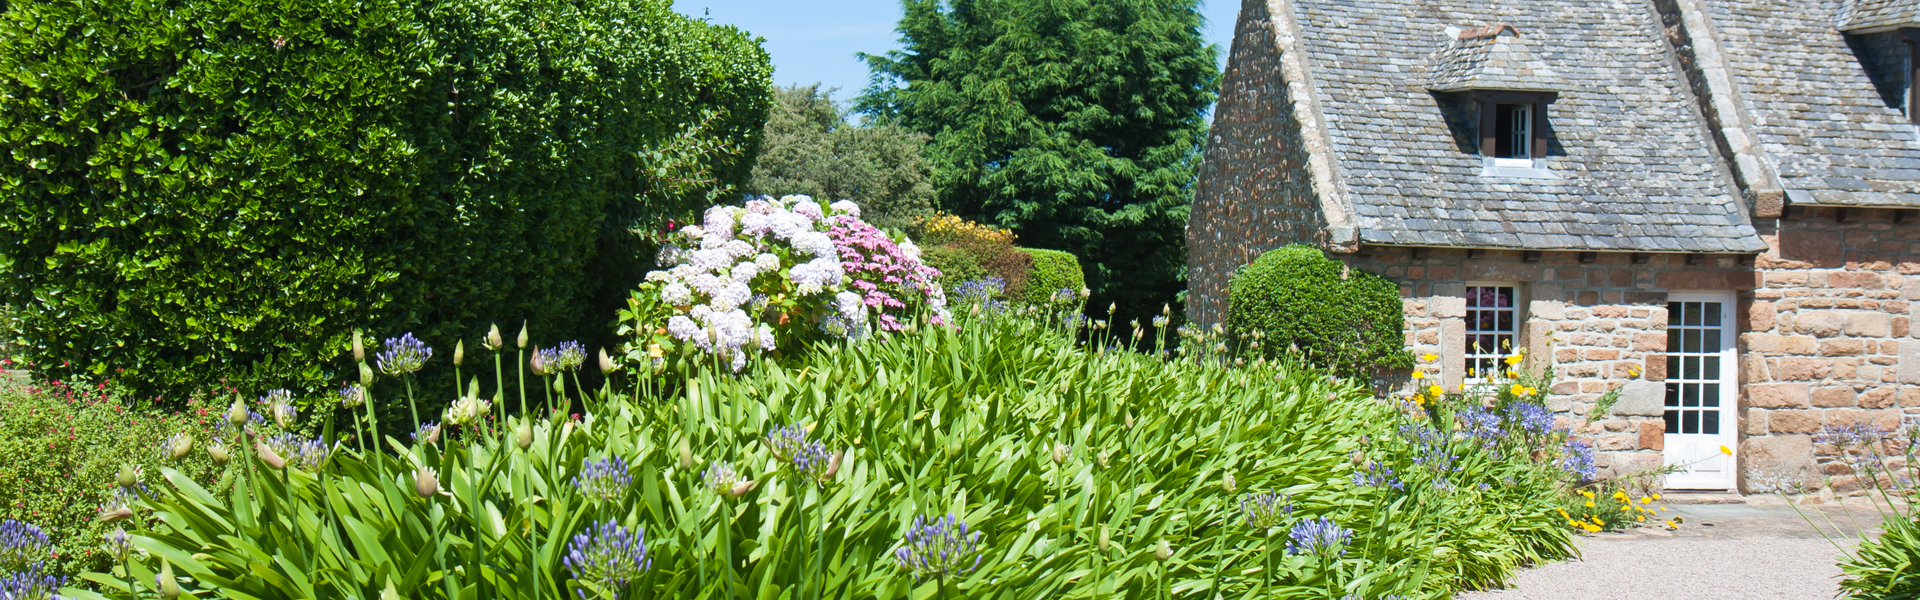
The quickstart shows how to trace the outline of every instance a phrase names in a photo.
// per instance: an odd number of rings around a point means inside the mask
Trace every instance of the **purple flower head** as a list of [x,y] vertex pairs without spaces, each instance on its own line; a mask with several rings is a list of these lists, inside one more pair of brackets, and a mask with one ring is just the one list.
[[293,402],[292,392],[284,389],[274,389],[268,391],[262,399],[262,403],[267,407],[267,411],[274,421],[283,428],[288,427],[297,420],[298,411]]
[[0,520],[0,571],[24,571],[28,566],[40,563],[51,554],[52,548],[49,536],[42,530],[33,524],[13,519]]
[[1275,492],[1268,493],[1250,493],[1243,495],[1240,504],[1242,514],[1249,528],[1261,533],[1278,526],[1290,515],[1293,509],[1288,496]]
[[740,481],[739,476],[728,461],[720,461],[712,464],[704,471],[703,478],[706,486],[716,494],[727,495]]
[[365,402],[368,398],[366,389],[362,386],[356,383],[346,383],[338,392],[341,398],[341,405],[346,408],[354,408],[359,406]]
[[377,367],[383,372],[389,375],[409,374],[420,370],[433,354],[432,349],[417,339],[409,332],[398,338],[385,339],[385,350],[376,356]]
[[[636,533],[630,533],[626,528],[611,521],[604,521],[589,526],[587,530],[574,536],[563,561],[577,583],[593,587],[598,592],[616,594],[623,588],[650,569],[652,559],[648,558],[643,529]],[[588,598],[587,590],[575,588],[581,598]]]
[[970,531],[966,523],[959,521],[952,513],[929,522],[924,516],[918,517],[905,533],[902,545],[895,550],[895,563],[913,576],[916,582],[924,578],[952,578],[966,575],[976,569],[985,553],[981,543],[982,533]]
[[330,446],[321,439],[316,438],[309,440],[298,440],[293,447],[293,454],[287,456],[291,463],[299,469],[309,472],[317,472],[325,466],[337,444]]
[[815,441],[810,441],[802,444],[795,453],[790,464],[794,473],[809,481],[823,485],[831,479],[833,473],[835,454],[828,449],[825,444]]
[[1489,409],[1477,406],[1467,406],[1456,412],[1455,417],[1459,425],[1459,432],[1482,443],[1488,449],[1494,448],[1505,435],[1501,425],[1501,417]]
[[1404,483],[1395,477],[1391,466],[1375,461],[1369,461],[1364,469],[1355,471],[1353,475],[1354,485],[1362,487],[1387,487],[1397,490],[1404,490]]
[[791,463],[806,445],[806,430],[795,423],[795,425],[779,426],[768,432],[765,437],[764,442],[776,461],[783,463]]
[[599,502],[612,503],[624,497],[632,481],[628,466],[619,456],[613,456],[601,460],[584,462],[581,470],[573,480],[573,484],[582,494]]
[[1553,413],[1543,406],[1527,402],[1512,402],[1507,407],[1505,418],[1510,432],[1531,436],[1545,435],[1556,431]]
[[429,421],[419,425],[415,432],[411,433],[411,438],[416,444],[425,443],[435,443],[439,440],[440,426],[437,422]]
[[1586,440],[1568,440],[1565,447],[1566,455],[1560,462],[1561,468],[1579,477],[1583,480],[1592,480],[1597,476],[1598,470],[1594,458],[1594,449]]
[[562,372],[571,372],[581,367],[585,362],[587,355],[582,344],[577,341],[566,341],[559,344],[551,350],[552,354],[548,361],[549,369],[557,373]]
[[0,600],[60,600],[62,597],[55,594],[63,584],[63,579],[47,572],[43,564],[35,564],[0,576]]
[[1344,555],[1345,549],[1350,542],[1353,532],[1339,526],[1330,518],[1320,517],[1297,522],[1289,533],[1290,540],[1286,550],[1289,554],[1319,556],[1325,558],[1334,558]]

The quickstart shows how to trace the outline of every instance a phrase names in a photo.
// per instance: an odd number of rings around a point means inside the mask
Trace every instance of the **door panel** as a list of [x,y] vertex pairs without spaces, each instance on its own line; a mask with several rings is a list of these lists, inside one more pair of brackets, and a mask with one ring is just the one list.
[[1735,486],[1735,459],[1721,450],[1736,445],[1734,330],[1733,325],[1734,299],[1731,293],[1671,294],[1669,306],[1664,455],[1666,465],[1684,467],[1666,478],[1666,488],[1729,490]]

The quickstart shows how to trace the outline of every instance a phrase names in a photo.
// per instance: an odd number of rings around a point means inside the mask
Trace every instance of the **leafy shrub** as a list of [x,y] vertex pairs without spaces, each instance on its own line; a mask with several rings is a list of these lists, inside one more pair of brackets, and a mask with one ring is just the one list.
[[0,519],[13,519],[34,524],[47,533],[54,548],[46,563],[50,573],[61,576],[109,568],[109,560],[101,551],[102,535],[116,526],[94,521],[99,507],[110,500],[122,465],[139,465],[150,475],[166,464],[201,484],[214,485],[224,471],[211,463],[205,452],[194,452],[180,461],[172,461],[161,443],[173,434],[187,434],[200,446],[213,437],[213,424],[196,401],[180,412],[130,408],[126,394],[114,384],[83,379],[38,383],[0,378],[0,482]]
[[831,98],[833,90],[822,90],[816,85],[777,88],[773,108],[769,112],[750,188],[753,193],[773,196],[800,195],[822,198],[853,200],[865,209],[864,219],[884,229],[907,225],[931,212],[934,192],[930,180],[930,170],[922,155],[928,137],[890,124],[869,122],[852,123],[848,109]]
[[1086,288],[1084,276],[1080,263],[1074,255],[1062,251],[1039,249],[1021,249],[1024,253],[1031,257],[1033,265],[1024,294],[1027,302],[1036,304],[1045,303],[1060,290],[1078,291]]
[[1320,250],[1305,245],[1292,245],[1267,252],[1235,273],[1229,283],[1228,335],[1259,356],[1276,357],[1294,348],[1306,362],[1330,370],[1343,377],[1369,377],[1379,368],[1407,368],[1413,365],[1411,354],[1404,348],[1404,314],[1396,285],[1380,276],[1357,270],[1349,271],[1339,262],[1326,257]]
[[945,293],[935,279],[939,273],[920,262],[920,250],[909,240],[896,241],[861,220],[859,206],[845,199],[827,206],[803,195],[777,199],[764,197],[747,201],[745,207],[713,206],[706,211],[703,226],[686,226],[662,251],[660,263],[667,269],[650,272],[631,305],[646,323],[665,322],[665,332],[653,335],[645,346],[664,344],[727,362],[738,372],[747,363],[748,355],[826,338],[862,339],[876,331],[896,331],[923,309],[938,323],[945,313]]
[[946,213],[935,213],[932,217],[919,221],[916,226],[921,242],[929,248],[928,263],[942,271],[942,284],[949,288],[983,277],[995,277],[1001,280],[1007,299],[1022,298],[1033,264],[1032,258],[1013,245],[1015,238],[1013,232],[966,220]]
[[747,178],[770,98],[768,58],[750,35],[675,13],[666,0],[237,0],[218,3],[12,2],[0,16],[0,132],[11,147],[0,168],[0,301],[19,308],[30,359],[49,377],[66,377],[81,369],[126,369],[116,377],[141,394],[181,397],[225,377],[241,388],[289,387],[311,394],[337,379],[349,324],[403,330],[443,343],[478,333],[473,323],[530,321],[539,329],[608,338],[604,324],[647,268],[629,228],[702,207]]
[[[140,506],[136,543],[153,551],[129,564],[132,582],[152,581],[164,558],[187,591],[275,598],[376,595],[401,588],[412,598],[570,596],[695,597],[703,593],[831,598],[1032,597],[1244,597],[1263,589],[1284,598],[1443,596],[1462,587],[1496,584],[1521,565],[1568,556],[1571,539],[1553,511],[1567,475],[1550,461],[1488,449],[1471,433],[1306,370],[1261,361],[1240,369],[1078,347],[1080,334],[1010,313],[950,327],[921,326],[805,354],[795,361],[759,361],[743,374],[704,368],[688,379],[644,377],[635,393],[588,397],[584,419],[543,411],[536,390],[532,420],[491,418],[454,426],[433,443],[392,442],[399,455],[365,454],[349,443],[322,461],[293,461],[284,472],[256,459],[239,491],[219,495],[171,471]],[[132,597],[119,578],[98,572],[88,577],[110,598]],[[1451,456],[1452,470],[1420,466],[1434,456]],[[633,545],[608,545],[607,539],[644,539],[645,560]],[[1393,482],[1372,479],[1382,464],[1394,467]],[[944,541],[960,552],[943,561],[934,551]]]

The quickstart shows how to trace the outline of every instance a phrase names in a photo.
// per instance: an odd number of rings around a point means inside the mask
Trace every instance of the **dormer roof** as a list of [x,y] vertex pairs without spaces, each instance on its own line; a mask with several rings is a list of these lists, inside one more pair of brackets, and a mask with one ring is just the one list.
[[1427,89],[1436,92],[1452,92],[1476,90],[1563,91],[1567,84],[1530,46],[1530,41],[1520,35],[1518,29],[1510,23],[1498,23],[1491,25],[1462,29],[1450,37],[1446,46],[1432,57],[1426,84]]
[[1920,0],[1844,0],[1835,22],[1836,29],[1849,34],[1867,34],[1905,28],[1920,28]]

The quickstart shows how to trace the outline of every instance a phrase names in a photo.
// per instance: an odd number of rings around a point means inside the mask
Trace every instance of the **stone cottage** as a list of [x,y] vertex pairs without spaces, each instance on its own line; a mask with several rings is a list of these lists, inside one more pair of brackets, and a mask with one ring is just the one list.
[[1604,391],[1624,388],[1612,414],[1583,427],[1610,473],[1627,473],[1667,464],[1697,463],[1666,480],[1668,489],[1852,491],[1860,483],[1812,437],[1825,426],[1867,423],[1889,428],[1920,407],[1920,339],[1911,325],[1911,306],[1920,296],[1920,119],[1920,0],[1243,0],[1189,227],[1189,316],[1203,325],[1226,317],[1226,283],[1236,268],[1288,242],[1316,244],[1350,266],[1399,282],[1413,351],[1443,357],[1424,369],[1451,389],[1517,348],[1527,348],[1531,368],[1556,367],[1555,408],[1579,425]]

